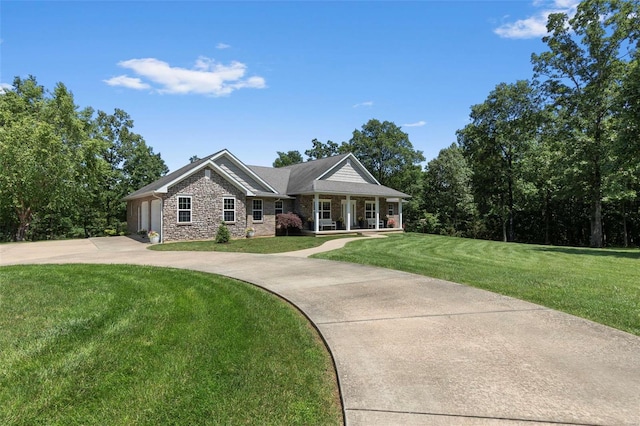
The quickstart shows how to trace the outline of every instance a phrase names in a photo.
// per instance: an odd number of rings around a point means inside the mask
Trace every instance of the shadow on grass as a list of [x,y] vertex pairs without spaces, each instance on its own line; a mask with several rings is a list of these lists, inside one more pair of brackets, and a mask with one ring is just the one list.
[[545,252],[551,252],[575,255],[583,255],[602,257],[615,257],[631,259],[640,259],[640,250],[636,249],[598,249],[584,248],[562,247],[539,247],[534,250]]

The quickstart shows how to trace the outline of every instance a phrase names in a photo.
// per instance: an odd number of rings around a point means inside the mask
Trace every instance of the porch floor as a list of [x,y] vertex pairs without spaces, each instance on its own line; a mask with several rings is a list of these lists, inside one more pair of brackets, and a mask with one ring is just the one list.
[[353,228],[350,230],[343,229],[341,230],[327,230],[315,232],[307,229],[301,231],[303,235],[314,235],[319,237],[333,235],[360,235],[376,233],[401,233],[405,231],[401,228],[381,228],[377,229],[359,228]]

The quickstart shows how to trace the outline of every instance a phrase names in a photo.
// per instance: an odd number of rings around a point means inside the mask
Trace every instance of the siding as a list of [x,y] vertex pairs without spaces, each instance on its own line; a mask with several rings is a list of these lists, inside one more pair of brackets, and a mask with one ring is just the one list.
[[265,188],[260,184],[254,180],[255,179],[242,170],[227,158],[223,157],[215,161],[217,165],[234,179],[240,183],[245,187],[250,188],[252,192],[269,191],[269,189]]
[[343,165],[335,170],[329,175],[324,177],[323,180],[332,181],[336,181],[354,183],[374,183],[367,179],[365,175],[357,170],[349,163],[344,163]]

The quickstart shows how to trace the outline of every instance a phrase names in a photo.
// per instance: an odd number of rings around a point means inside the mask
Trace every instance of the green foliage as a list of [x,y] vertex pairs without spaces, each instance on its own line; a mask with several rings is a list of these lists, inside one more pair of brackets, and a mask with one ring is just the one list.
[[215,242],[219,244],[221,244],[228,243],[231,239],[230,231],[229,230],[227,226],[223,223],[221,223],[218,228],[216,235]]
[[345,148],[355,155],[381,184],[387,186],[401,190],[405,190],[419,178],[420,170],[419,163],[425,159],[421,151],[414,149],[407,134],[392,122],[387,121],[381,122],[373,118],[362,126],[361,130],[354,130],[353,135]]
[[549,49],[541,54],[532,56],[536,78],[541,78],[543,89],[556,106],[558,114],[566,129],[562,155],[563,167],[567,172],[566,184],[571,186],[574,192],[582,194],[590,205],[590,246],[601,247],[604,241],[602,214],[605,185],[611,166],[616,117],[613,113],[620,89],[620,83],[628,66],[628,52],[638,48],[632,44],[638,36],[640,6],[635,2],[623,0],[586,0],[579,4],[575,15],[571,17],[565,14],[551,14],[547,25],[550,35],[543,38]]
[[481,214],[499,216],[502,226],[503,241],[515,241],[515,211],[519,201],[517,197],[521,191],[519,187],[523,173],[523,163],[530,152],[536,138],[542,115],[537,104],[537,95],[533,87],[526,81],[519,81],[514,84],[501,83],[490,93],[484,103],[472,106],[470,117],[472,122],[458,133],[458,141],[473,172],[472,178],[476,201]]
[[[461,148],[454,144],[440,151],[438,157],[427,164],[424,174],[424,209],[428,212],[435,212],[438,222],[446,229],[451,230],[447,233],[458,233],[465,236],[470,236],[468,230],[469,224],[477,214],[472,191],[472,172],[466,161]],[[426,232],[433,233],[435,229]],[[421,224],[420,229],[426,228]]]
[[557,247],[487,241],[408,233],[401,235],[392,235],[383,239],[363,239],[352,242],[341,249],[315,255],[313,257],[372,265],[415,273],[465,284],[528,301],[572,314],[623,330],[640,336],[640,270],[637,266],[640,261],[640,250],[615,250]]
[[423,212],[423,216],[414,221],[408,222],[405,229],[409,232],[428,233],[432,234],[439,233],[441,228],[441,224],[439,220],[437,215],[427,212]]
[[278,168],[300,163],[304,162],[302,156],[299,151],[294,150],[286,152],[277,152],[278,156],[274,162],[272,167]]
[[344,141],[341,147],[336,143],[330,140],[324,143],[315,138],[312,141],[312,148],[305,151],[306,156],[308,161],[334,156],[343,153],[347,153],[345,145]]
[[[558,13],[549,15],[547,27],[549,35],[543,38],[547,51],[532,55],[534,82],[519,81],[514,84],[499,83],[482,104],[472,106],[470,124],[457,132],[458,143],[472,172],[471,179],[476,214],[469,217],[464,235],[479,235],[487,238],[568,245],[631,245],[640,243],[640,114],[640,72],[638,68],[638,45],[640,41],[640,3],[626,0],[586,0],[579,5],[574,16]],[[439,232],[455,235],[461,228],[451,207],[456,205],[448,199],[449,210],[443,208],[443,197],[437,183],[445,183],[445,194],[454,194],[455,201],[464,204],[465,197],[446,185],[465,180],[465,171],[448,165],[455,178],[444,179],[427,166],[422,208],[437,213],[443,225]],[[439,160],[434,166],[442,167]]]
[[0,325],[0,425],[57,424],[115,425],[130,424],[340,424],[341,412],[331,358],[314,330],[302,315],[278,298],[253,286],[224,277],[188,271],[140,266],[87,265],[44,265],[0,267]]
[[126,194],[155,180],[168,171],[160,156],[147,147],[141,136],[131,132],[133,122],[126,112],[116,109],[112,116],[98,110],[96,118],[91,107],[81,110],[75,105],[72,93],[59,82],[51,93],[38,84],[34,76],[25,79],[15,78],[12,88],[0,91],[0,224],[0,236],[1,240],[51,239],[80,234],[76,228],[82,228],[85,236],[101,235],[106,228],[117,228],[119,223],[126,219],[125,205],[121,200]]

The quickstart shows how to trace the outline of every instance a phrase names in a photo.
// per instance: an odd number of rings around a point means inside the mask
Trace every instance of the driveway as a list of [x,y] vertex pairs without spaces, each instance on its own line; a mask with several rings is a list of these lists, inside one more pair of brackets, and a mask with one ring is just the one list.
[[335,360],[348,425],[417,425],[560,424],[583,425],[640,425],[640,337],[533,304],[453,283],[385,269],[307,258],[295,255],[262,255],[198,252],[158,252],[145,250],[146,245],[125,237],[82,240],[0,245],[0,265],[24,263],[126,263],[176,267],[220,274],[256,284],[282,296],[300,308],[315,324],[324,337]]

